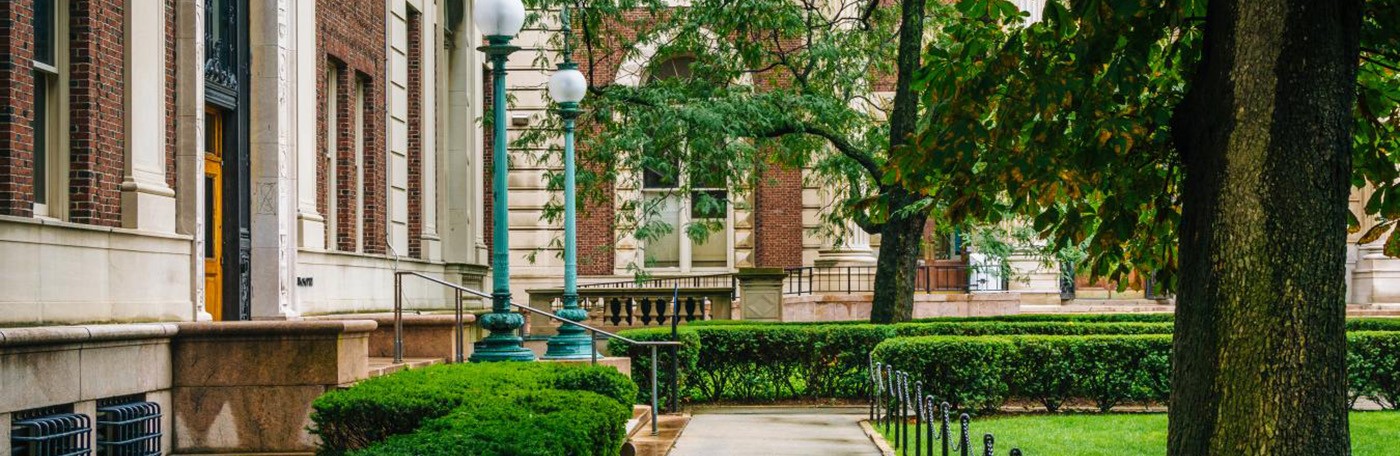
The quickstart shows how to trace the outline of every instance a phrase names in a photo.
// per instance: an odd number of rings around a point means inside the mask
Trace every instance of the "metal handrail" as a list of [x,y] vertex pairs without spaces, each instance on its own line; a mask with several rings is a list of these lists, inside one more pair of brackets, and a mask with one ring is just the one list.
[[[508,300],[507,304],[514,307],[568,324],[576,325],[592,332],[592,339],[596,340],[598,334],[639,346],[650,347],[651,363],[650,381],[651,385],[651,435],[658,435],[658,395],[657,372],[658,348],[663,346],[678,347],[684,345],[678,341],[639,341],[583,323],[566,319],[552,312],[537,309]],[[394,346],[396,364],[402,362],[403,343],[402,322],[402,277],[407,275],[418,277],[455,290],[457,294],[457,352],[458,363],[463,361],[464,346],[462,332],[462,302],[461,298],[463,293],[486,299],[492,299],[491,295],[437,278],[413,271],[395,271],[395,304],[394,309],[395,323]],[[591,364],[596,366],[598,359],[597,349],[591,349]],[[673,357],[673,364],[677,362]]]

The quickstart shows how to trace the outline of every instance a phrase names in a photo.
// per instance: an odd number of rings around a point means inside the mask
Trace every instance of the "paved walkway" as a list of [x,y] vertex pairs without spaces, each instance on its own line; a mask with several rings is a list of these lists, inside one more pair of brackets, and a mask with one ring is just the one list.
[[858,422],[867,416],[865,408],[791,408],[745,407],[741,408],[720,408],[696,411],[671,452],[670,456],[712,456],[749,455],[778,456],[839,455],[880,456],[880,451],[861,429]]

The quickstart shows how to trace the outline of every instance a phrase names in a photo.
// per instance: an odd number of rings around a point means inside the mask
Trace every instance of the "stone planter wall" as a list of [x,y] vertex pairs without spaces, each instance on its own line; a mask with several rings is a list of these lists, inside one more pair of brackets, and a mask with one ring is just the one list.
[[[51,406],[72,404],[74,413],[86,414],[95,423],[98,400],[131,395],[144,395],[144,400],[157,403],[165,413],[161,424],[162,430],[171,430],[171,393],[172,377],[169,343],[177,327],[171,324],[121,324],[107,325],[19,328],[0,328],[0,454],[11,454],[10,437],[13,412]],[[169,438],[162,440],[164,453],[171,452]]]
[[174,451],[181,454],[262,453],[314,452],[316,441],[307,431],[312,401],[329,389],[345,386],[366,378],[368,373],[369,339],[377,324],[373,321],[270,321],[264,322],[182,323],[171,347],[173,370]]

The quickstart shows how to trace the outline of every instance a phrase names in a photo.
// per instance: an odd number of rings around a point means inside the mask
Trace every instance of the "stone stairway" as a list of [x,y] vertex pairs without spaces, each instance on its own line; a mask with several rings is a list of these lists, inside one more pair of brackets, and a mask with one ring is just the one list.
[[392,357],[370,357],[368,364],[368,378],[372,378],[381,376],[407,369],[419,368],[444,363],[446,359],[438,358],[404,358],[401,363],[394,363]]

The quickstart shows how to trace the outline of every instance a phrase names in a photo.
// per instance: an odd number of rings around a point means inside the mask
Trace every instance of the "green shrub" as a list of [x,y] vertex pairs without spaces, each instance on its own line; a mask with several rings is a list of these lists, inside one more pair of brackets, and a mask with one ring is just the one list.
[[[1070,338],[1071,342],[1069,356],[1074,364],[1072,370],[1076,379],[1075,395],[1094,400],[1100,411],[1106,412],[1116,405],[1129,401],[1160,401],[1166,399],[1166,387],[1171,375],[1170,365],[1171,339],[1170,335],[1148,335],[1144,336],[1087,336]],[[1021,343],[1038,343],[1027,340]]]
[[357,456],[413,456],[435,454],[446,455],[502,456],[617,455],[626,437],[624,425],[631,411],[621,403],[604,396],[587,392],[568,392],[552,390],[516,390],[502,396],[476,396],[448,415],[428,421],[417,432],[393,437],[368,449],[351,453]]
[[883,342],[876,347],[873,357],[878,361],[914,375],[921,382],[924,394],[933,396],[935,401],[946,402],[955,407],[979,410],[991,410],[999,407],[1006,401],[1010,389],[1006,380],[1018,354],[1016,345],[1009,338],[987,336],[971,337],[949,336],[924,336],[926,337],[896,338]]
[[1030,321],[1024,322],[974,321],[972,322],[928,322],[904,323],[894,325],[896,335],[902,337],[936,335],[960,335],[969,336],[992,335],[1082,335],[1105,334],[1172,334],[1172,323],[1148,323],[1136,322],[1114,323],[1079,322],[1075,321],[1057,322]]
[[445,416],[476,398],[504,394],[514,391],[557,390],[597,394],[619,404],[632,404],[636,396],[636,385],[612,368],[575,366],[551,363],[475,363],[431,366],[426,368],[409,370],[364,381],[351,388],[331,391],[320,397],[313,404],[311,431],[321,439],[320,453],[333,455],[365,447],[393,436],[411,433],[420,428],[426,421]]
[[[866,374],[872,350],[882,341],[898,336],[928,335],[1081,334],[1153,334],[1170,332],[1170,323],[1027,322],[982,320],[963,323],[937,322],[879,325],[855,322],[828,324],[805,323],[797,324],[775,323],[743,324],[736,322],[683,327],[678,331],[686,347],[681,353],[680,396],[692,401],[767,401],[791,398],[860,398],[867,394]],[[614,340],[609,345],[609,352],[632,358],[633,379],[640,385],[643,401],[649,394],[650,355],[648,349],[632,347],[625,342]],[[670,329],[650,328],[624,331],[622,335],[639,340],[671,340]],[[669,356],[663,352],[659,374],[661,395],[665,396],[669,390]]]
[[1092,399],[1102,412],[1126,401],[1165,401],[1170,373],[1171,336],[1167,335],[1092,335],[1087,336],[935,336],[896,338],[881,343],[875,350],[874,359],[917,376],[927,394],[961,408],[984,410],[999,408],[1010,395],[1038,401],[1054,412],[1068,398],[1078,397]]
[[1093,323],[1128,322],[1155,323],[1168,322],[1174,322],[1174,313],[1124,313],[1120,314],[1024,314],[970,317],[938,317],[917,319],[913,322],[964,322],[985,321],[1008,322],[1070,322]]
[[1400,408],[1400,332],[1356,332],[1348,334],[1348,375],[1352,401],[1360,397],[1368,397],[1384,407],[1390,409]]
[[[687,396],[688,376],[695,371],[700,354],[700,339],[691,327],[681,327],[678,331],[679,340],[683,345],[677,349],[666,347],[657,347],[658,365],[657,375],[658,383],[658,395],[662,398],[668,397],[672,383],[671,364],[678,359],[680,364],[677,371],[680,378],[677,384],[681,386],[680,396]],[[651,399],[651,388],[650,377],[652,361],[650,347],[634,345],[625,341],[609,338],[608,351],[612,356],[625,356],[630,358],[631,370],[631,377],[639,389],[638,400],[643,403],[649,403]],[[646,328],[621,331],[621,335],[639,341],[672,341],[671,329],[667,328]]]
[[[1173,326],[1171,314],[1112,314],[1108,315],[1023,315],[965,318],[939,318],[892,325],[877,325],[859,322],[819,323],[758,323],[739,321],[711,321],[679,329],[686,348],[681,352],[680,395],[688,401],[768,401],[793,398],[863,398],[868,392],[868,366],[873,349],[881,342],[898,337],[943,336],[1014,336],[1022,360],[1006,368],[1007,393],[980,390],[974,394],[986,398],[1009,395],[1034,400],[1054,411],[1068,398],[1092,399],[1103,410],[1123,402],[1164,401],[1169,397],[1170,363],[1170,335]],[[1365,396],[1388,402],[1381,394],[1387,379],[1371,377],[1372,366],[1390,359],[1375,355],[1349,361],[1352,366],[1367,364],[1364,379],[1359,368],[1352,368],[1353,384],[1364,385]],[[643,398],[650,392],[646,383],[650,365],[649,353],[615,341],[611,351],[633,357],[633,378],[643,385]],[[1400,331],[1400,319],[1366,318],[1348,320],[1348,330]],[[1130,344],[1125,340],[1105,345],[1086,342],[1046,342],[1070,339],[1034,336],[1094,336],[1133,335],[1150,336]],[[670,340],[669,329],[624,330],[623,335],[646,340]],[[662,377],[662,394],[669,390],[669,359],[663,352]],[[1092,363],[1077,361],[1073,359],[1095,359]],[[1030,346],[1022,340],[1041,341]],[[1389,396],[1400,398],[1400,391]]]
[[1369,318],[1361,318],[1349,319],[1346,321],[1347,331],[1400,331],[1400,318],[1380,318],[1373,317]]

